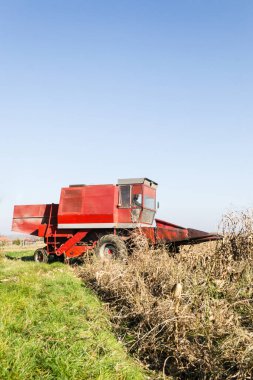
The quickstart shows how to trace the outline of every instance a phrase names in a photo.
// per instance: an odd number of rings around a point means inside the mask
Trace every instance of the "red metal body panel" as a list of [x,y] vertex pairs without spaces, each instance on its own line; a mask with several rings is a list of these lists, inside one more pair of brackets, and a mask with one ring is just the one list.
[[117,217],[115,221],[118,223],[131,223],[131,209],[129,208],[119,208],[117,213]]
[[90,185],[92,186],[71,187],[62,189],[61,194],[58,215],[58,224],[70,224],[93,223],[114,223],[114,218],[116,206],[115,201],[115,193],[116,187],[113,185]]
[[171,223],[156,219],[156,227],[157,225],[156,237],[158,241],[167,241],[174,242],[182,240],[186,240],[188,237],[188,229],[180,226],[175,225]]
[[145,235],[149,240],[152,244],[156,244],[157,243],[156,234],[156,228],[152,227],[142,227],[139,231],[140,233]]
[[[47,226],[49,221],[50,216],[51,204],[41,204],[39,205],[30,205],[14,206],[12,229],[13,231],[23,233],[39,236],[39,229],[43,225]],[[57,215],[58,205],[53,205],[53,213],[52,218],[54,215],[55,219]]]
[[78,232],[72,237],[65,242],[60,248],[56,250],[56,254],[59,255],[67,252],[72,249],[73,246],[80,241],[87,235],[87,231],[82,231],[84,232]]

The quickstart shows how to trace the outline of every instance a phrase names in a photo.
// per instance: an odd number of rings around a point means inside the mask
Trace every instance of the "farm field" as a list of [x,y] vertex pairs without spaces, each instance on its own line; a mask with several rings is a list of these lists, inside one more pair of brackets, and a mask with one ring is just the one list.
[[33,251],[19,250],[1,252],[0,263],[0,380],[59,379],[121,379],[145,379],[144,372],[138,363],[128,357],[124,348],[117,340],[113,334],[107,313],[91,290],[84,286],[81,281],[75,276],[72,267],[59,263],[49,264],[37,264],[31,261]]

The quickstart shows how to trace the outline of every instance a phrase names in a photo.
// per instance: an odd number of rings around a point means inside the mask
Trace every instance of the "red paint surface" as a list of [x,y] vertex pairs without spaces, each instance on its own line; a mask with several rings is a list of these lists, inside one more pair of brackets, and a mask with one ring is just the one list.
[[38,205],[20,205],[14,206],[13,218],[12,225],[12,230],[16,232],[34,235],[39,236],[45,236],[39,234],[39,229],[41,232],[45,231],[49,224],[49,219],[51,219],[51,223],[56,224],[57,217],[58,205],[56,204],[50,205],[52,204],[42,204]]
[[114,220],[115,206],[114,200],[115,186],[111,185],[94,185],[90,186],[78,187],[62,188],[58,214],[58,224],[83,223],[113,223]]

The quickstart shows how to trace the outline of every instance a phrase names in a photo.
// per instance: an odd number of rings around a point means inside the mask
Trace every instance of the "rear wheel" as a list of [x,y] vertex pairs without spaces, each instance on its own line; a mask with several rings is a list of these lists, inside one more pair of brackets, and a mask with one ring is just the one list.
[[34,253],[34,261],[36,262],[43,263],[47,263],[49,259],[46,249],[40,248],[42,249],[37,249]]
[[118,259],[122,260],[126,260],[127,258],[127,248],[125,243],[119,236],[115,235],[105,235],[98,240],[95,250],[95,253],[97,257],[103,260]]
[[175,254],[180,253],[180,246],[179,246],[175,244],[171,243],[172,244],[169,244],[166,246],[169,253],[171,253]]

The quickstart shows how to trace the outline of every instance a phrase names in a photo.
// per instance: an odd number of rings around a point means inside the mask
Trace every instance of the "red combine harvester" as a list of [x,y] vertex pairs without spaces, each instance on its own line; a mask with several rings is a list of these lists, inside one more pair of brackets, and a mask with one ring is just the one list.
[[162,242],[170,249],[177,251],[180,245],[193,244],[220,239],[218,235],[181,227],[155,218],[156,210],[156,195],[157,183],[146,178],[137,178],[133,179],[119,179],[117,185],[108,184],[104,185],[72,185],[62,189],[59,204],[21,205],[14,206],[12,231],[43,237],[46,244],[45,248],[36,250],[34,254],[35,261],[42,262],[47,262],[49,257],[61,256],[66,259],[82,256],[87,250],[95,249],[96,254],[101,258],[118,257],[122,258],[126,257],[128,244],[131,240],[131,234],[133,230],[145,235],[149,239],[150,243],[156,245]]

